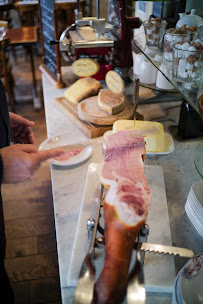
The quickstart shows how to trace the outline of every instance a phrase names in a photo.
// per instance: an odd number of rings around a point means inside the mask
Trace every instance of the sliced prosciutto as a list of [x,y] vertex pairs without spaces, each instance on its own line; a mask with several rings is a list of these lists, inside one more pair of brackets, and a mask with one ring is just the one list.
[[112,135],[107,138],[104,163],[100,179],[102,184],[109,188],[104,201],[105,241],[105,260],[103,269],[94,287],[94,294],[92,303],[103,304],[117,304],[122,303],[125,297],[127,285],[130,261],[135,241],[141,227],[145,223],[151,198],[149,186],[146,178],[144,174],[144,168],[145,142],[142,133],[136,130],[123,130]]
[[55,160],[60,161],[66,161],[70,159],[72,157],[77,155],[82,152],[85,148],[86,147],[83,147],[79,149],[75,149],[68,151],[64,151],[64,153],[56,157],[54,157]]

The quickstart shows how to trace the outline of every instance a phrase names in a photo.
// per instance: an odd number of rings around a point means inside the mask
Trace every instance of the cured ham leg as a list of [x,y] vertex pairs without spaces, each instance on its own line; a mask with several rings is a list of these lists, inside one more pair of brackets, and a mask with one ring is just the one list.
[[138,130],[124,130],[107,137],[105,158],[101,176],[101,182],[109,189],[104,201],[105,241],[105,261],[103,269],[95,285],[93,299],[92,303],[96,304],[117,304],[122,303],[125,297],[127,285],[130,261],[135,240],[140,230],[146,219],[148,211],[148,207],[151,199],[150,191],[147,180],[144,174],[144,166],[143,157],[145,154],[145,144],[143,135]]

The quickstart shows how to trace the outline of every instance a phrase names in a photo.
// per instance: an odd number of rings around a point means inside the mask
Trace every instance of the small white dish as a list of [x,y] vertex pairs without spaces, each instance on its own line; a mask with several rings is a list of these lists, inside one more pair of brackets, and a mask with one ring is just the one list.
[[191,200],[189,204],[190,212],[193,216],[194,214],[195,219],[196,218],[199,223],[199,224],[203,231],[203,217],[200,212],[197,208],[194,202],[192,201]]
[[185,266],[181,269],[176,278],[173,293],[173,303],[180,304],[199,304],[203,303],[202,298],[203,300],[203,290],[202,286],[203,278],[203,253],[200,253],[188,261]]
[[174,152],[174,142],[172,137],[169,133],[165,132],[164,133],[164,150],[161,152],[146,152],[147,155],[158,155],[169,154],[173,152]]
[[201,218],[202,218],[202,227],[203,225],[203,209],[202,207],[197,200],[193,194],[191,192],[191,195],[189,197],[189,201],[190,205],[193,209],[194,211],[198,213],[198,217]]
[[188,217],[195,228],[199,234],[203,237],[203,182],[201,181],[194,184],[193,184],[188,195],[187,200],[185,206],[185,211]]
[[171,67],[168,63],[166,64],[163,62],[160,66],[160,71],[158,71],[156,81],[156,86],[161,89],[166,90],[173,90],[174,88],[174,87],[165,77],[161,72],[162,71],[165,75],[169,76],[172,72],[172,64]]
[[140,70],[140,66],[142,62],[145,58],[146,57],[142,54],[137,54],[133,53],[133,73],[139,76]]
[[[169,154],[173,152],[174,150],[174,142],[172,136],[168,133],[165,132],[164,135],[164,150],[161,152],[147,152],[146,150],[146,154],[149,155],[156,155]],[[105,132],[103,136],[104,141],[103,146],[104,151],[105,149],[105,140],[108,136],[113,134],[113,132],[114,131],[110,130],[106,132]]]
[[[83,141],[86,141],[87,139],[81,136],[77,136],[73,134],[61,134],[63,135],[54,136],[56,137],[46,139],[46,140],[41,143],[38,149],[40,151],[47,150],[63,146],[70,144],[76,144]],[[84,149],[76,155],[72,156],[66,160],[58,160],[53,158],[48,160],[48,162],[54,165],[63,166],[70,166],[81,163],[82,162],[89,158],[92,154],[93,148],[91,144],[87,146]]]
[[152,84],[156,83],[157,72],[157,68],[147,59],[143,59],[140,65],[139,74],[140,82],[144,84]]
[[163,75],[160,71],[158,71],[156,81],[156,86],[161,89],[166,90],[173,90],[174,88],[174,87]]
[[203,212],[203,181],[199,181],[201,182],[198,182],[194,184],[193,184],[191,189],[193,194],[195,198],[199,204],[199,205],[202,209]]
[[203,228],[201,223],[197,217],[193,212],[190,207],[190,205],[186,204],[185,207],[185,211],[192,224],[198,233],[203,237]]

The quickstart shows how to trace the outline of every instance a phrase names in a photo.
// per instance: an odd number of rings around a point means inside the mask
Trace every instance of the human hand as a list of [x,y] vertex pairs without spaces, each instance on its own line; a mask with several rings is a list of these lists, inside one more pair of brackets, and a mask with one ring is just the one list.
[[10,121],[11,125],[11,141],[14,143],[30,144],[34,144],[34,136],[31,128],[35,123],[26,119],[19,115],[9,112]]
[[0,152],[3,164],[3,184],[17,183],[22,182],[30,178],[33,174],[40,166],[41,162],[45,161],[53,157],[61,155],[65,151],[61,148],[49,149],[51,150],[38,151],[34,145],[30,144],[16,144],[1,149]]

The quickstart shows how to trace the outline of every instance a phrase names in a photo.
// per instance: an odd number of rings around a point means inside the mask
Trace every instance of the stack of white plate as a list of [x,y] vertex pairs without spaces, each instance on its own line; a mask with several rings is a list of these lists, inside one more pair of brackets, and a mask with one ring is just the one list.
[[203,253],[200,253],[188,261],[185,266],[181,269],[176,278],[174,286],[172,304],[202,304],[203,302],[203,290],[202,286],[203,278]]
[[203,237],[203,181],[201,181],[196,183],[191,187],[191,188],[189,193],[187,199],[185,206],[185,211],[193,225],[199,234]]

